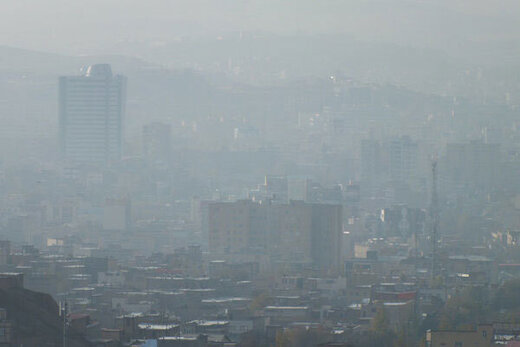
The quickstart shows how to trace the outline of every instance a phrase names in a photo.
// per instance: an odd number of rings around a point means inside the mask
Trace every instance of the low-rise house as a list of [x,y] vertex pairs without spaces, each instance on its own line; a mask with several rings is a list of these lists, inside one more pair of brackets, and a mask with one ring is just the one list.
[[426,347],[445,347],[449,346],[458,347],[489,347],[493,346],[493,326],[490,324],[484,324],[476,326],[478,327],[474,330],[428,330],[426,333]]
[[307,306],[268,306],[264,308],[265,316],[271,318],[271,323],[276,324],[285,324],[293,322],[304,321],[308,321],[310,317],[310,308]]

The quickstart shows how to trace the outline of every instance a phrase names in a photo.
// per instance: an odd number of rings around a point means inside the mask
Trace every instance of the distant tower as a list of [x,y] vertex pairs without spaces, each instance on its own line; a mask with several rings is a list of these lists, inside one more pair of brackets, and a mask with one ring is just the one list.
[[126,96],[126,77],[118,75],[113,75],[109,64],[96,64],[88,67],[83,75],[60,77],[59,82],[59,105],[60,143],[63,159],[70,163],[104,165],[117,160],[121,158],[123,135],[123,124]]
[[402,137],[394,139],[388,144],[389,156],[389,170],[391,179],[398,182],[409,182],[414,179],[414,178],[417,173],[417,166],[418,146],[417,142],[413,141],[409,136],[402,136]]
[[432,191],[430,211],[431,225],[431,238],[432,248],[431,271],[431,279],[433,280],[437,273],[437,246],[438,238],[439,216],[438,198],[437,191],[437,160],[433,158],[432,165]]
[[143,156],[148,162],[153,164],[162,163],[162,164],[169,163],[171,158],[171,125],[155,122],[143,126],[142,134]]

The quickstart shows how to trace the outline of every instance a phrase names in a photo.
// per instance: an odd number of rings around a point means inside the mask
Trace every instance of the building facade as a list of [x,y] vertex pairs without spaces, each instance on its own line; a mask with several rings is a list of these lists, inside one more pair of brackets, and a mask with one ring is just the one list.
[[342,209],[341,205],[306,203],[302,201],[292,201],[288,204],[273,204],[256,202],[248,200],[241,200],[234,202],[212,202],[208,204],[206,213],[209,243],[209,250],[212,257],[226,260],[243,259],[244,255],[260,255],[267,256],[272,264],[299,264],[326,271],[338,269],[340,261],[340,239],[342,232]]
[[70,76],[60,77],[59,87],[60,145],[63,159],[69,163],[103,165],[119,160],[122,154],[123,130],[123,122],[125,110],[126,90],[126,77],[119,75],[113,75],[110,65],[106,64],[90,65],[82,76]]
[[489,347],[494,345],[493,340],[494,336],[493,327],[491,324],[487,325],[478,325],[477,330],[465,330],[437,331],[428,330],[426,333],[426,347],[432,347],[451,346],[458,347],[474,346],[477,347]]

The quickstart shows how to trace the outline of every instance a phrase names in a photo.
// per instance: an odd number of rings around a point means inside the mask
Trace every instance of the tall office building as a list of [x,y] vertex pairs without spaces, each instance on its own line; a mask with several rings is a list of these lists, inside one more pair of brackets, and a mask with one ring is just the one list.
[[163,163],[161,164],[169,163],[171,159],[171,126],[167,124],[155,122],[143,126],[142,134],[143,156],[146,161],[152,164]]
[[395,181],[400,182],[408,182],[417,177],[418,162],[417,164],[418,150],[418,146],[417,142],[412,141],[410,137],[406,136],[401,136],[403,137],[392,139],[388,145],[389,164],[390,178]]
[[380,186],[385,176],[385,168],[383,164],[383,151],[380,142],[372,139],[365,139],[361,141],[361,154],[360,158],[361,162],[361,173],[360,180],[363,186],[363,190],[367,196],[374,196],[377,187]]
[[83,75],[60,77],[59,103],[61,151],[64,159],[72,163],[83,164],[104,165],[119,160],[122,153],[123,129],[123,121],[125,109],[126,93],[126,77],[119,75],[113,75],[109,64],[96,64],[88,67]]

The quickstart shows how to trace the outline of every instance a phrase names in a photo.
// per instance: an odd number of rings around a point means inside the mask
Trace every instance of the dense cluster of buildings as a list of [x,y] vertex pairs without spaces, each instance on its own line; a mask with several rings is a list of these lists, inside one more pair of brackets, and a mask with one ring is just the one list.
[[[506,136],[500,137],[488,126],[465,130],[466,114],[456,119],[461,105],[440,100],[434,113],[418,120],[395,106],[403,102],[402,90],[369,87],[338,76],[297,93],[291,89],[289,100],[282,108],[288,117],[255,123],[236,110],[227,115],[212,114],[190,122],[146,121],[137,142],[125,141],[126,77],[112,73],[109,64],[88,66],[82,75],[59,78],[59,128],[61,155],[57,162],[25,167],[0,165],[0,312],[0,346],[23,340],[24,315],[4,298],[30,300],[27,316],[35,316],[33,339],[46,338],[55,346],[255,346],[383,346],[381,340],[402,339],[402,346],[514,346],[520,339],[519,326],[499,319],[504,312],[447,327],[439,323],[444,307],[468,289],[495,291],[519,277],[520,185],[517,181],[520,159],[513,127],[503,126]],[[247,94],[237,86],[235,92],[243,95],[252,111]],[[41,325],[46,319],[55,323],[50,328]],[[53,298],[41,296],[30,291],[46,293]],[[434,224],[440,233],[433,237]]]

